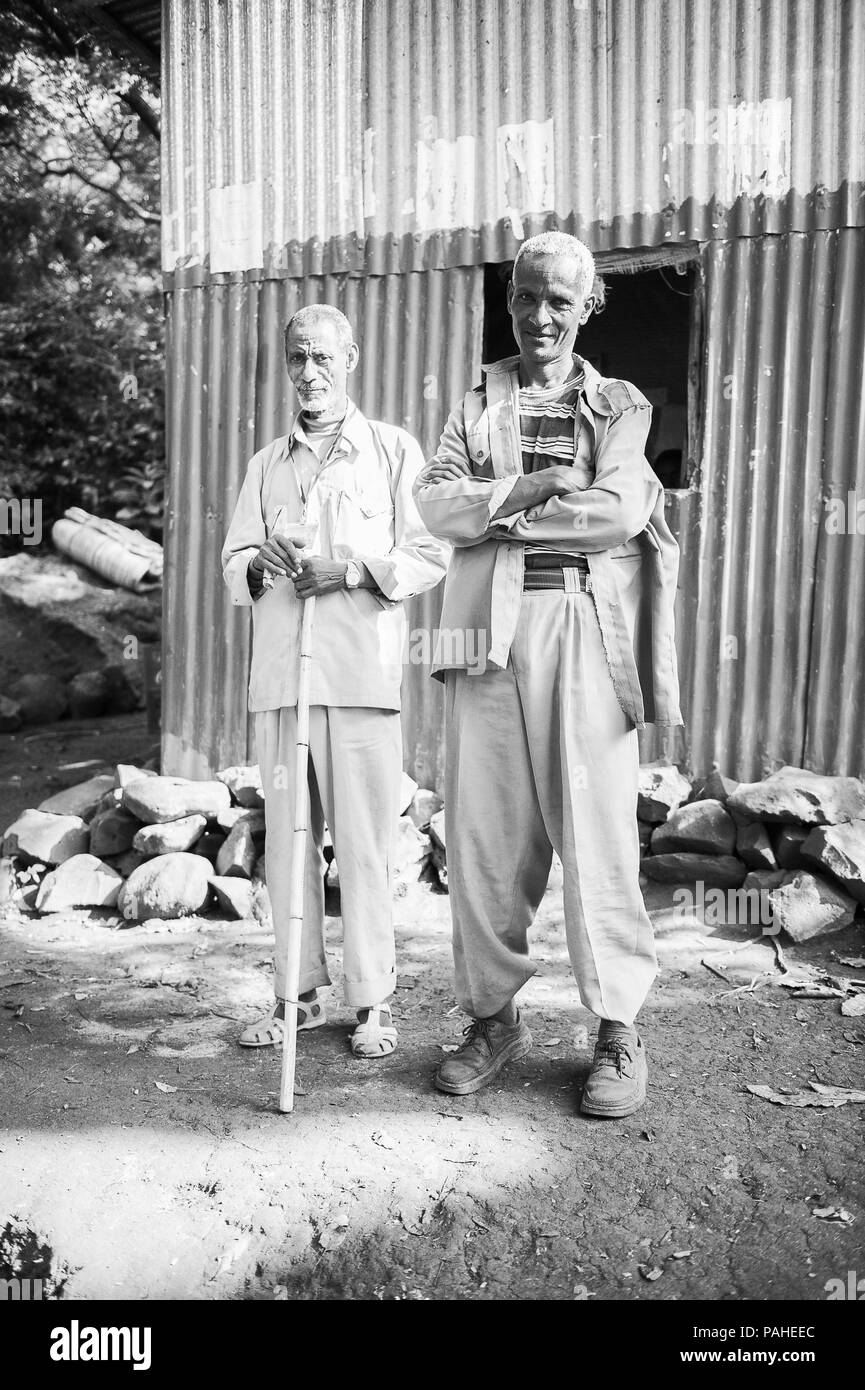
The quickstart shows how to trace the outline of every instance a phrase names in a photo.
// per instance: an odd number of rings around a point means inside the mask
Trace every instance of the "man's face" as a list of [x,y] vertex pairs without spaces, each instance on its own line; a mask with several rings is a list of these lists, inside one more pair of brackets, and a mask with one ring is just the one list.
[[353,343],[348,349],[340,345],[337,328],[332,322],[322,319],[304,328],[290,330],[286,353],[288,374],[298,396],[302,413],[323,421],[342,418],[347,405],[347,378],[357,365],[358,349]]
[[572,354],[579,326],[588,318],[591,308],[582,292],[582,272],[576,260],[566,255],[539,255],[527,257],[521,261],[507,290],[507,305],[512,318],[514,334],[523,360],[536,365],[546,365]]

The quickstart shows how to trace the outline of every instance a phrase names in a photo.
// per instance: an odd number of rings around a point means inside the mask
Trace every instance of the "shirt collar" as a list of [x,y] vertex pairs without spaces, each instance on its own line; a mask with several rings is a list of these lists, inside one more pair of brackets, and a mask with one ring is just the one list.
[[[339,442],[334,451],[334,457],[354,450],[360,453],[370,442],[370,429],[365,417],[353,402],[349,401],[347,412],[343,422]],[[293,418],[287,436],[289,450],[297,440],[308,441],[304,428],[302,415],[299,411]]]
[[[613,413],[613,409],[602,389],[607,380],[585,359],[574,353],[575,360],[582,372],[580,382],[586,404],[594,412],[600,415],[608,416]],[[498,373],[511,373],[513,377],[514,389],[519,390],[518,373],[519,355],[514,355],[496,362],[483,365],[482,370],[485,374]]]

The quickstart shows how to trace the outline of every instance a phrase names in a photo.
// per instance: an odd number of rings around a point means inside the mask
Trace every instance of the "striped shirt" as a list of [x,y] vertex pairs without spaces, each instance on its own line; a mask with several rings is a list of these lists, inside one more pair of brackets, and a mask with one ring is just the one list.
[[[553,465],[573,465],[580,438],[580,400],[584,379],[580,370],[563,384],[544,390],[519,389],[519,404],[522,465],[524,474],[531,474]],[[563,556],[582,553],[546,545],[525,543],[525,556],[548,556],[552,566]]]

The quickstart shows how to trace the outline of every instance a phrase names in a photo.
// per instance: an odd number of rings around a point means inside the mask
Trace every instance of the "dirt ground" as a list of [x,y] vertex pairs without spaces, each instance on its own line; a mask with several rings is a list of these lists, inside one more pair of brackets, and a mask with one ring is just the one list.
[[[798,1089],[811,1081],[862,1086],[865,1020],[841,1017],[838,1000],[795,1000],[781,987],[772,944],[741,929],[674,922],[669,890],[649,890],[663,970],[641,1018],[651,1069],[646,1109],[623,1121],[592,1121],[578,1116],[579,1090],[589,1064],[594,1021],[578,1006],[563,944],[560,891],[552,884],[532,935],[538,973],[521,997],[536,1047],[490,1088],[471,1098],[446,1098],[431,1087],[431,1072],[464,1026],[452,995],[447,897],[419,884],[396,902],[399,983],[394,1006],[401,1039],[395,1055],[378,1063],[353,1060],[346,1045],[353,1017],[339,1001],[339,917],[329,921],[334,970],[329,1026],[300,1036],[296,1110],[291,1117],[276,1112],[279,1054],[238,1049],[235,1035],[269,1001],[271,944],[259,925],[205,918],[124,928],[109,912],[30,917],[8,909],[0,940],[0,1065],[5,1118],[0,1138],[0,1274],[45,1278],[55,1296],[85,1299],[312,1299],[823,1300],[825,1282],[862,1266],[865,1205],[861,1159],[865,1106],[821,1110],[778,1107],[745,1092],[746,1082]],[[807,948],[784,948],[789,964],[820,963],[852,976],[829,955],[862,955],[865,935],[859,924]],[[849,1221],[817,1218],[824,1208],[842,1209]],[[753,992],[728,992],[758,977]]]

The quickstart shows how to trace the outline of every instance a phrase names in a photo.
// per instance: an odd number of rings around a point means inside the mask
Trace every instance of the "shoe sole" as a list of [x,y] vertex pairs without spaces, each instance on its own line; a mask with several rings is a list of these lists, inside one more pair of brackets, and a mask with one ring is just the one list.
[[531,1049],[533,1044],[531,1034],[527,1033],[501,1049],[484,1073],[462,1083],[448,1083],[441,1080],[436,1072],[434,1083],[437,1089],[444,1093],[460,1096],[475,1093],[491,1082],[507,1063],[523,1058]]
[[607,1118],[611,1119],[624,1118],[638,1111],[645,1103],[647,1091],[647,1068],[643,1068],[635,1098],[616,1107],[605,1107],[593,1106],[585,1101],[581,1101],[580,1112],[585,1115],[596,1118]]
[[[238,1045],[247,1048],[261,1048],[268,1047],[281,1048],[283,1044],[283,1033],[281,1032],[280,1037],[274,1040],[258,1042],[252,1041],[245,1041],[238,1037]],[[309,1031],[325,1025],[328,1021],[323,1012],[320,1016],[298,1025],[296,1032]]]

